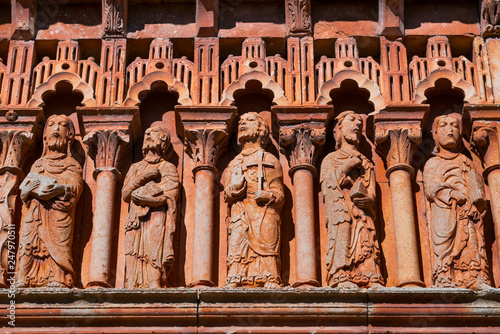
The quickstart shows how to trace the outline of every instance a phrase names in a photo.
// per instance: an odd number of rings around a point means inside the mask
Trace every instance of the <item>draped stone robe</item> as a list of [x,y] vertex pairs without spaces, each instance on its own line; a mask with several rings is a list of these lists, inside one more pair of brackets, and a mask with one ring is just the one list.
[[[281,223],[280,214],[284,198],[282,169],[278,159],[273,155],[258,148],[254,149],[243,150],[229,165],[223,181],[225,187],[224,191],[225,201],[229,203],[229,215],[227,219],[228,227],[228,253],[227,262],[228,274],[225,284],[233,284],[251,286],[263,286],[267,281],[281,285],[280,264]],[[254,197],[255,192],[258,191],[258,174],[259,150],[262,157],[262,163],[273,166],[263,166],[264,177],[263,184],[263,190],[269,191],[273,194],[274,200],[267,204],[257,203]],[[240,189],[234,189],[231,185],[231,172],[236,168],[241,169],[245,179],[244,186]]]
[[[384,284],[380,268],[380,251],[374,223],[375,215],[375,196],[376,192],[374,170],[373,164],[363,155],[359,152],[341,148],[325,157],[322,163],[320,181],[324,197],[326,210],[326,226],[328,230],[328,248],[326,256],[327,274],[327,284],[334,287],[343,282],[347,281],[362,285],[368,285],[372,283]],[[367,203],[365,208],[358,207],[352,200],[352,189],[364,189]],[[361,166],[344,172],[344,167],[349,160],[356,157],[362,161]]]
[[[176,167],[162,158],[150,160],[146,159],[132,165],[125,179],[122,192],[124,200],[130,203],[125,234],[126,272],[126,288],[138,288],[161,287],[167,278],[174,261],[173,239],[176,228],[176,205],[179,192],[179,177]],[[130,200],[134,191],[153,197],[156,202],[149,205],[139,205]],[[139,183],[141,174],[151,168],[156,169],[160,176],[144,184]]]
[[[433,254],[432,268],[434,284],[439,287],[459,287],[468,288],[480,278],[485,282],[489,283],[489,278],[487,274],[487,263],[485,250],[482,217],[471,196],[471,188],[481,187],[482,184],[475,185],[475,180],[481,180],[480,176],[472,169],[472,161],[463,154],[447,152],[445,151],[430,159],[426,164],[424,170],[424,184],[425,192],[430,208],[430,230]],[[458,204],[456,199],[452,198],[452,191],[458,191],[465,195],[467,199],[464,204]],[[478,198],[477,203],[484,202],[484,198]]]
[[43,195],[48,193],[50,185],[43,182],[24,199],[28,208],[20,235],[19,258],[17,284],[34,287],[44,286],[52,282],[63,284],[68,287],[73,287],[75,275],[71,250],[73,238],[75,206],[83,190],[82,168],[75,159],[65,154],[53,154],[41,158],[35,162],[26,178],[20,186],[21,190],[33,179],[46,177],[48,180],[53,179],[59,184],[67,186],[66,192],[46,200],[41,200],[34,197],[32,193]]

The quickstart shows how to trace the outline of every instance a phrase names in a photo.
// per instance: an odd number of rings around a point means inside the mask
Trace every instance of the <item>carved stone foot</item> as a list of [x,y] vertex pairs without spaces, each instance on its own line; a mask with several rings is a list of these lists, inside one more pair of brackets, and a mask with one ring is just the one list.
[[55,281],[52,281],[48,283],[47,286],[48,287],[63,288],[67,288],[67,286],[59,282]]
[[470,289],[477,290],[481,290],[488,289],[492,288],[490,284],[485,281],[484,279],[480,278],[470,287]]
[[368,288],[375,289],[380,289],[385,287],[382,284],[378,283],[374,282],[376,283],[371,283],[368,287]]
[[352,282],[349,281],[345,281],[338,284],[338,288],[345,289],[354,289],[358,288],[358,285]]
[[229,283],[227,284],[226,285],[225,283],[224,288],[233,289],[231,288],[236,288],[238,287],[236,283]]
[[281,286],[273,282],[266,282],[264,286],[264,288],[269,289],[279,289],[280,287]]

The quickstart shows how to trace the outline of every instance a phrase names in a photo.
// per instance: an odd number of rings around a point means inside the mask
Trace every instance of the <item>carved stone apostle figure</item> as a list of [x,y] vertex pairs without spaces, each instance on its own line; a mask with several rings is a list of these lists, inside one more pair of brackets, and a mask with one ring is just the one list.
[[280,214],[284,198],[282,168],[277,158],[264,150],[269,137],[269,128],[264,119],[256,113],[250,112],[241,116],[238,129],[238,141],[242,146],[242,150],[229,165],[223,180],[225,200],[229,205],[228,226],[228,251],[227,262],[228,274],[225,283],[225,287],[249,286],[254,287],[276,288],[282,285],[280,273],[280,227],[281,223]]
[[344,111],[336,119],[337,123],[334,129],[334,134],[336,142],[336,151],[328,154],[322,162],[320,180],[326,208],[326,224],[328,231],[328,248],[326,256],[327,274],[327,284],[332,287],[349,288],[355,288],[361,286],[376,288],[381,287],[384,283],[380,267],[380,251],[374,223],[376,215],[376,189],[374,171],[374,166],[359,150],[361,141],[363,122],[361,116],[352,111]]
[[30,171],[20,186],[21,198],[28,208],[20,234],[17,285],[21,287],[37,287],[41,286],[58,287],[73,287],[75,275],[71,250],[73,237],[75,208],[83,189],[82,169],[78,162],[71,156],[70,148],[75,136],[74,124],[69,117],[62,115],[53,115],[47,119],[43,137],[43,150],[42,157],[35,162]]
[[170,135],[166,130],[160,127],[151,127],[145,131],[143,149],[144,159],[132,165],[125,178],[122,191],[123,199],[131,204],[125,230],[125,272],[126,280],[125,284],[127,288],[163,288],[174,261],[173,238],[176,227],[176,208],[179,191],[179,177],[176,167],[166,160],[166,154],[170,145]]
[[486,206],[484,184],[480,175],[475,171],[471,160],[460,152],[462,118],[458,113],[436,117],[434,121],[432,131],[436,147],[434,152],[435,156],[428,160],[424,168],[424,185],[425,193],[430,209],[430,217],[429,221],[433,259],[432,260],[432,274],[434,285],[438,287],[453,287],[481,289],[490,287],[490,282],[488,277],[483,228],[481,213]]

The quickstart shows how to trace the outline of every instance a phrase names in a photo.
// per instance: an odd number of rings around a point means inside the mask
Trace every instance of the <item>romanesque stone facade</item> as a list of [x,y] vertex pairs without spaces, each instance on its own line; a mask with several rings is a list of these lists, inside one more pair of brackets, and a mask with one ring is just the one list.
[[500,94],[500,2],[496,0],[429,1],[393,0],[322,1],[318,0],[255,1],[229,0],[110,1],[0,1],[0,299],[3,330],[13,332],[229,332],[422,333],[500,332]]

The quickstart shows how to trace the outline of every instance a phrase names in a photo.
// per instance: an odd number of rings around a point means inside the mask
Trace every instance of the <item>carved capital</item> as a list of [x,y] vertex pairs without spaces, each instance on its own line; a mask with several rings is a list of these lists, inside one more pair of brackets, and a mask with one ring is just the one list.
[[300,168],[307,168],[316,173],[315,165],[317,156],[317,148],[325,143],[326,135],[326,130],[323,124],[317,124],[313,125],[309,124],[301,124],[296,126],[280,127],[279,140],[280,144],[284,153],[287,153],[291,169],[289,174],[293,174],[294,171]]
[[388,177],[393,170],[400,169],[407,170],[413,177],[414,171],[411,161],[415,149],[420,143],[422,138],[422,134],[420,121],[412,121],[414,122],[388,123],[378,123],[375,127],[375,140],[377,144],[377,150],[384,159],[387,166],[386,176]]
[[114,129],[110,130],[95,130],[91,131],[84,137],[83,141],[87,147],[89,156],[94,160],[97,174],[104,169],[108,168],[112,168],[115,173],[119,173],[118,169],[123,157],[126,153],[130,146],[130,137],[127,131],[120,129]]
[[0,160],[1,166],[17,167],[21,167],[26,154],[25,154],[30,148],[34,141],[34,135],[31,131],[23,130],[12,130],[8,130],[0,131],[0,141],[1,145]]
[[484,172],[484,178],[486,179],[488,174],[493,170],[500,168],[500,144],[499,135],[500,121],[474,121],[472,129],[472,142],[473,146],[479,153],[483,161],[485,169]]
[[127,0],[105,0],[102,2],[103,24],[103,37],[124,37],[126,33],[126,22]]
[[186,152],[193,160],[195,164],[193,171],[194,175],[199,169],[210,169],[215,171],[217,160],[221,153],[225,150],[227,142],[228,134],[224,129],[186,129],[184,133],[185,137]]
[[311,33],[311,9],[310,0],[286,0],[286,22],[287,30],[289,35],[297,35],[295,36],[310,35]]
[[482,30],[483,36],[491,36],[500,34],[500,14],[499,16],[500,8],[500,0],[483,0],[482,3],[481,10],[482,26]]

